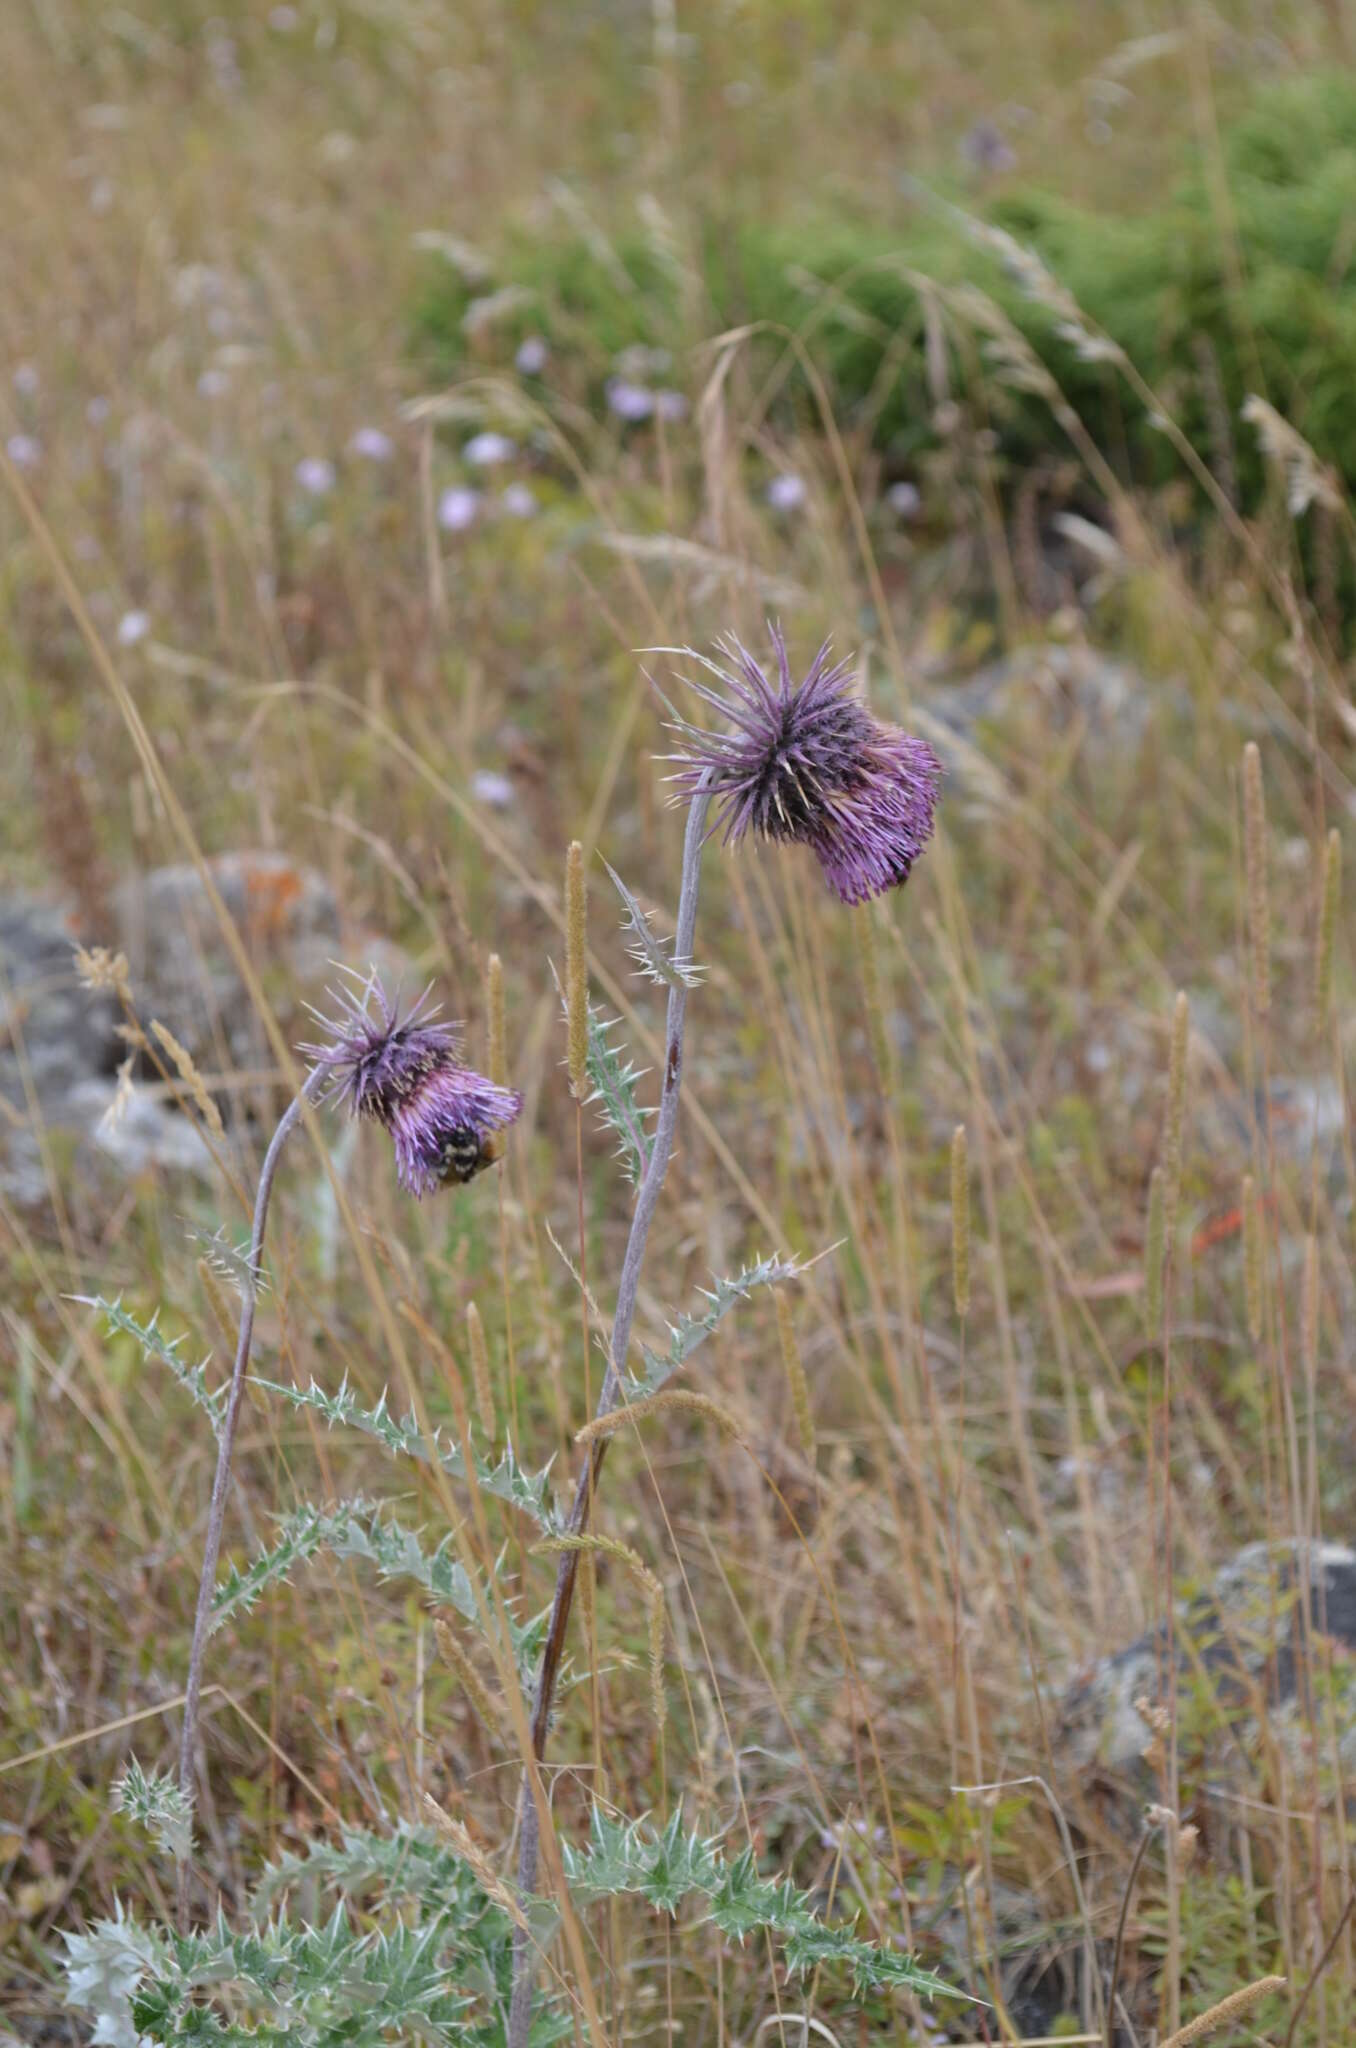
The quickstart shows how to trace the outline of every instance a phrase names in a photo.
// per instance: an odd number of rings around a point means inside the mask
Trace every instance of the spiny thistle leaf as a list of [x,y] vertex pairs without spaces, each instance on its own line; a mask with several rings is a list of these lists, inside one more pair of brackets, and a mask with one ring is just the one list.
[[112,1805],[146,1828],[162,1851],[182,1861],[192,1853],[193,1803],[173,1778],[155,1771],[147,1776],[133,1757],[113,1784]]
[[654,932],[648,917],[633,894],[609,863],[603,861],[604,865],[622,900],[625,913],[624,928],[630,932],[634,942],[628,950],[639,971],[656,984],[691,989],[698,985],[705,970],[697,964],[677,961],[665,947],[665,942]]
[[147,1325],[140,1323],[124,1308],[120,1297],[110,1302],[104,1297],[76,1296],[72,1298],[102,1314],[110,1329],[132,1336],[147,1357],[153,1357],[165,1366],[205,1412],[215,1435],[220,1437],[228,1393],[227,1385],[212,1391],[207,1384],[204,1365],[189,1368],[177,1354],[185,1338],[167,1339],[158,1328],[158,1308]]
[[789,1967],[797,1974],[831,1961],[847,1965],[857,1991],[901,1987],[929,1997],[963,1995],[904,1954],[860,1939],[849,1926],[829,1927],[816,1918],[810,1896],[790,1882],[761,1879],[749,1850],[727,1861],[718,1839],[683,1830],[681,1812],[676,1812],[660,1834],[645,1822],[613,1821],[594,1806],[588,1845],[583,1849],[561,1843],[566,1877],[580,1903],[607,1896],[633,1893],[673,1916],[683,1899],[694,1895],[706,1901],[707,1915],[728,1937],[741,1941],[750,1933],[765,1928],[783,1937]]
[[97,2018],[96,2038],[108,2048],[139,2048],[140,2034],[132,2012],[132,2002],[148,1973],[156,1967],[161,1949],[148,1932],[124,1916],[120,1903],[116,1905],[116,1918],[99,1920],[87,1934],[62,1933],[67,1952],[59,1958],[66,1977],[66,2003]]
[[[426,1462],[433,1456],[449,1474],[462,1480],[468,1477],[462,1450],[436,1430],[425,1435],[412,1412],[400,1418],[388,1407],[384,1391],[374,1410],[363,1407],[345,1381],[336,1394],[329,1394],[313,1380],[306,1389],[252,1376],[254,1384],[300,1407],[318,1412],[330,1426],[352,1428],[376,1439],[392,1452]],[[530,1517],[543,1531],[552,1532],[560,1525],[560,1518],[547,1496],[548,1468],[531,1474],[519,1466],[510,1445],[494,1464],[472,1453],[475,1481],[482,1492],[498,1497]]]
[[[339,1845],[314,1842],[303,1855],[285,1857],[264,1874],[249,1903],[244,1924],[234,1928],[219,1910],[214,1924],[184,1936],[119,1917],[100,1923],[88,1934],[66,1936],[67,2001],[94,2019],[93,2039],[116,2048],[384,2048],[396,2040],[441,2048],[502,2048],[512,1972],[512,1925],[464,1861],[428,1830],[401,1826],[388,1835],[346,1830]],[[530,2048],[552,2048],[574,2031],[564,2000],[541,2000],[532,2028]],[[310,1912],[304,1921],[278,1908],[283,1893],[300,1887]],[[549,1941],[552,1928],[544,1915],[534,1913],[534,1937]]]
[[[132,2017],[155,2043],[314,2043],[377,2044],[395,2038],[411,2038],[440,2047],[464,2040],[471,2000],[459,1982],[458,1960],[437,1917],[413,1926],[400,1922],[356,1934],[341,1902],[323,1926],[297,1926],[280,1919],[253,1931],[234,1933],[221,1917],[211,1930],[173,1939],[166,1968],[132,1998]],[[225,1996],[233,2020],[223,2023],[200,1996]]]
[[[480,1619],[470,1576],[452,1554],[453,1538],[448,1534],[433,1552],[425,1551],[416,1535],[385,1516],[379,1503],[357,1497],[326,1509],[309,1503],[281,1519],[279,1538],[243,1571],[233,1565],[216,1588],[213,1605],[213,1629],[239,1610],[249,1610],[268,1587],[286,1580],[298,1565],[325,1551],[338,1558],[359,1557],[375,1565],[381,1579],[412,1579],[442,1605],[450,1605],[474,1624]],[[510,1623],[514,1653],[520,1668],[531,1658],[540,1639],[542,1622]]]
[[[213,1232],[190,1226],[186,1233],[189,1240],[197,1245],[199,1257],[205,1259],[221,1279],[243,1297],[250,1284],[249,1244],[237,1244],[228,1237],[223,1225]],[[256,1295],[268,1291],[268,1280],[262,1272],[255,1272],[253,1282]]]
[[486,1898],[471,1870],[432,1830],[401,1825],[388,1835],[365,1829],[345,1829],[338,1844],[320,1840],[311,1841],[303,1854],[286,1854],[263,1871],[251,1895],[250,1912],[256,1922],[267,1918],[283,1893],[301,1884],[324,1884],[346,1898],[380,1889],[385,1898],[417,1904],[425,1911],[439,1911],[458,1926],[471,1924],[487,1913],[500,1913]]
[[651,1112],[641,1107],[636,1098],[636,1086],[646,1070],[639,1069],[609,1042],[609,1034],[617,1028],[618,1019],[603,1019],[591,1004],[588,1013],[587,1048],[587,1075],[592,1091],[587,1100],[598,1107],[602,1123],[615,1131],[619,1139],[618,1156],[624,1161],[629,1181],[638,1184],[649,1162],[652,1142],[645,1123]]
[[628,1381],[625,1391],[628,1402],[659,1391],[711,1334],[721,1319],[735,1306],[760,1287],[798,1278],[801,1269],[795,1262],[773,1257],[756,1262],[733,1276],[717,1279],[712,1290],[699,1290],[709,1307],[698,1317],[681,1314],[670,1327],[670,1342],[667,1352],[661,1355],[642,1343],[640,1347],[646,1370],[642,1377]]

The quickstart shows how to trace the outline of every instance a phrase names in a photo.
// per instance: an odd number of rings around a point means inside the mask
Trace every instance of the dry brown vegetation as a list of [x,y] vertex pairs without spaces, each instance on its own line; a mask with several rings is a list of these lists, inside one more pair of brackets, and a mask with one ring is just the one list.
[[[747,2043],[806,2011],[835,2039],[1098,2038],[1113,1945],[1128,2027],[1144,2042],[1274,1970],[1291,1988],[1237,2018],[1250,2040],[1292,2038],[1339,2048],[1354,2027],[1351,1650],[1272,1587],[1251,1695],[1224,1706],[1199,1655],[1145,1693],[1139,1761],[1102,1770],[1070,1693],[1250,1543],[1344,1542],[1353,1498],[1349,912],[1335,890],[1325,939],[1323,862],[1351,815],[1353,714],[1342,584],[1352,518],[1334,484],[1294,518],[1279,485],[1245,522],[1194,450],[1152,487],[1051,407],[1049,473],[1028,488],[990,459],[1017,360],[980,307],[938,301],[932,367],[945,444],[917,468],[921,517],[891,510],[892,464],[809,374],[791,399],[753,337],[716,338],[694,252],[719,205],[787,221],[840,200],[890,227],[899,168],[985,203],[988,176],[957,169],[961,138],[1014,101],[1013,148],[1108,209],[1144,204],[1174,135],[1210,153],[1263,72],[1341,64],[1356,28],[1342,0],[1290,7],[737,5],[632,8],[315,4],[288,9],[18,3],[0,19],[0,719],[4,890],[58,894],[86,944],[111,944],[117,884],[161,864],[258,851],[241,931],[267,1009],[292,1005],[282,933],[309,870],[334,892],[345,950],[397,944],[485,1053],[487,956],[503,960],[508,1071],[528,1101],[496,1173],[418,1207],[398,1193],[380,1133],[325,1122],[293,1142],[275,1208],[258,1369],[402,1402],[408,1372],[439,1421],[475,1378],[468,1308],[483,1322],[496,1436],[567,1481],[601,1373],[577,1276],[608,1306],[630,1210],[608,1137],[571,1100],[556,987],[565,846],[586,850],[593,988],[640,1065],[658,1065],[659,1001],[632,973],[601,854],[670,928],[681,823],[665,806],[663,717],[636,650],[758,636],[772,611],[805,661],[825,634],[859,649],[874,707],[947,747],[942,830],[906,889],[872,912],[841,910],[794,850],[707,856],[680,1138],[640,1296],[642,1336],[761,1251],[817,1260],[796,1288],[740,1306],[689,1368],[700,1402],[658,1404],[613,1442],[596,1516],[595,1675],[567,1691],[552,1747],[557,1825],[576,1834],[592,1798],[628,1814],[686,1809],[987,2003],[857,2011],[841,1981],[786,1982],[770,1952],[626,1905],[581,1916],[604,2037]],[[25,2041],[86,2039],[59,2001],[54,1936],[124,1902],[168,1914],[173,1881],[107,1795],[125,1758],[171,1762],[214,1447],[183,1391],[73,1297],[119,1295],[225,1373],[235,1304],[185,1225],[241,1239],[289,1038],[254,1019],[252,1063],[152,1041],[132,1086],[175,1097],[216,1148],[213,1175],[116,1174],[88,1137],[51,1133],[43,1202],[0,1197],[0,2020]],[[470,1642],[441,1658],[425,1602],[321,1560],[212,1642],[198,1824],[203,1898],[231,1906],[266,1856],[436,1799],[507,1877],[520,1752],[490,1664]],[[642,232],[679,279],[685,344],[662,373],[687,416],[623,426],[585,323],[542,378],[520,375],[490,307],[455,385],[434,385],[411,333],[429,263],[489,261],[516,225],[584,218],[598,240]],[[240,1563],[298,1501],[383,1492],[436,1537],[446,1504],[422,1469],[251,1396],[226,1534]],[[526,1615],[546,1603],[554,1569],[520,1528],[470,1517],[464,1536]],[[968,1140],[968,1313],[956,1312],[955,1126]],[[511,468],[475,471],[460,451],[486,428],[518,444]],[[652,1711],[653,1581],[665,1596],[664,1725]],[[444,491],[485,493],[465,531],[439,522]],[[1154,34],[1168,42],[1132,76],[1116,54]],[[804,503],[778,512],[767,482],[803,478]],[[349,452],[362,427],[391,437],[387,460]],[[1145,1802],[1160,1810],[1126,1898]],[[532,517],[502,507],[511,480],[533,491]],[[128,1014],[153,1023],[132,963]],[[1293,1705],[1264,1711],[1283,1662]],[[1153,1167],[1175,1216],[1150,1218]]]

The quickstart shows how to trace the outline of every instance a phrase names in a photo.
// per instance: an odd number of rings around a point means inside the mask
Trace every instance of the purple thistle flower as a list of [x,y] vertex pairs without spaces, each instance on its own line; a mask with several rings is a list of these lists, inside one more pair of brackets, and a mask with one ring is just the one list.
[[399,1183],[419,1198],[445,1184],[468,1182],[496,1157],[490,1143],[495,1132],[513,1123],[521,1112],[523,1097],[464,1066],[460,1060],[458,1029],[427,1010],[428,990],[402,1018],[374,971],[358,989],[343,987],[329,992],[340,1012],[334,1019],[315,1013],[329,1035],[328,1043],[301,1047],[318,1066],[330,1069],[333,1077],[322,1099],[347,1103],[351,1115],[380,1121],[393,1138]]
[[769,627],[779,673],[775,682],[736,639],[718,644],[730,667],[701,658],[722,689],[692,680],[691,687],[729,722],[731,730],[719,733],[678,721],[685,745],[674,780],[682,797],[691,797],[705,776],[717,805],[711,830],[722,830],[724,843],[738,843],[750,831],[769,840],[807,844],[818,858],[829,886],[843,903],[856,904],[904,883],[933,830],[941,765],[927,742],[876,719],[853,690],[853,662],[830,663],[827,641],[799,685],[791,677],[784,639],[777,628]]

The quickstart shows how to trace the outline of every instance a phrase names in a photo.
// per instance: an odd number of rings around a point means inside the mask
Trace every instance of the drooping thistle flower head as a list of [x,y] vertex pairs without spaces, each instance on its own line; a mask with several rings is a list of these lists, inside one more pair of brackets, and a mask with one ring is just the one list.
[[374,972],[357,987],[342,986],[329,992],[339,1011],[335,1017],[316,1015],[328,1034],[327,1042],[301,1048],[331,1076],[322,1099],[346,1103],[352,1115],[379,1121],[393,1137],[399,1182],[418,1197],[447,1184],[467,1182],[498,1156],[491,1144],[495,1133],[515,1121],[522,1108],[522,1095],[479,1074],[461,1063],[458,1030],[428,1008],[428,991],[402,1016]]
[[684,745],[674,779],[681,796],[693,796],[704,777],[716,801],[715,825],[726,843],[737,843],[750,832],[768,839],[806,844],[815,852],[830,887],[843,903],[856,904],[904,883],[933,830],[941,764],[926,741],[877,720],[855,692],[852,661],[832,662],[825,642],[802,681],[793,681],[782,633],[770,626],[777,673],[771,677],[737,639],[718,643],[725,665],[699,657],[720,688],[693,679],[689,685],[729,722],[727,731],[713,731],[678,721]]

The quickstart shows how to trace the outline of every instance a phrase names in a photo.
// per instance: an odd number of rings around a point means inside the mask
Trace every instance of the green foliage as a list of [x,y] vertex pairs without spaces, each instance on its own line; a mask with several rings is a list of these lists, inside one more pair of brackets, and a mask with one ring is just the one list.
[[174,1779],[157,1771],[146,1777],[137,1759],[132,1758],[114,1784],[112,1790],[112,1805],[146,1828],[162,1851],[182,1861],[192,1853],[193,1804]]
[[[510,1963],[510,1923],[464,1871],[425,1837],[407,1834],[391,1838],[405,1863],[405,1881],[369,1896],[361,1913],[350,1904],[352,1887],[344,1886],[325,1918],[301,1923],[253,1904],[247,1925],[237,1931],[220,1915],[214,1927],[186,1936],[142,1929],[122,1919],[102,1922],[87,1936],[67,1936],[68,2000],[98,2018],[98,2038],[121,2048],[144,2042],[175,2048],[201,2043],[308,2048],[376,2048],[393,2040],[499,2048],[503,2038]],[[547,2048],[569,2030],[568,2017],[546,2008],[532,2031],[533,2048]],[[361,1850],[362,1837],[345,1837],[346,1846],[376,1879],[391,1858]]]
[[[1110,218],[1037,186],[1009,188],[991,210],[992,225],[1036,254],[1061,291],[1048,298],[1026,262],[972,234],[947,206],[903,202],[897,227],[838,217],[706,222],[702,258],[710,330],[761,322],[764,368],[782,358],[781,409],[815,422],[810,386],[787,348],[786,333],[800,337],[823,377],[838,418],[865,431],[893,463],[908,464],[934,444],[934,403],[926,375],[925,299],[939,310],[952,341],[948,375],[959,392],[981,371],[990,390],[1011,380],[988,337],[978,355],[973,344],[978,305],[963,288],[978,287],[1017,332],[1105,450],[1126,447],[1140,483],[1172,474],[1177,462],[1149,410],[1116,371],[1117,350],[1130,359],[1192,441],[1234,471],[1243,504],[1256,504],[1267,481],[1260,452],[1237,418],[1246,395],[1262,390],[1349,484],[1356,487],[1356,266],[1349,253],[1349,224],[1356,210],[1356,77],[1337,70],[1268,84],[1223,138],[1221,167],[1230,225],[1223,228],[1209,169],[1188,159],[1170,196],[1142,214]],[[562,347],[607,355],[634,341],[683,346],[669,275],[623,245],[615,265],[555,224],[549,239],[514,238],[504,252],[499,282],[523,285],[533,293],[531,318]],[[1051,446],[1068,451],[1039,392],[1007,389],[994,411],[1005,461],[1020,464]],[[425,295],[415,317],[420,340],[450,370],[465,358],[459,322],[470,288],[456,302]],[[1095,331],[1069,314],[1080,307]]]
[[712,1290],[698,1290],[709,1306],[696,1318],[682,1312],[670,1326],[670,1344],[663,1355],[641,1343],[640,1348],[645,1364],[645,1375],[628,1383],[625,1390],[627,1400],[640,1399],[661,1389],[713,1332],[719,1322],[738,1303],[748,1298],[757,1288],[796,1278],[800,1270],[795,1262],[772,1257],[754,1263],[733,1276],[718,1278]]
[[[281,1859],[264,1871],[236,1928],[220,1914],[213,1926],[186,1936],[142,1927],[119,1914],[83,1935],[64,1936],[68,2002],[91,2015],[109,2048],[188,2048],[204,2043],[261,2048],[376,2048],[393,2040],[503,2048],[511,1977],[511,1922],[460,1858],[429,1830],[400,1826],[385,1835],[362,1829]],[[751,1852],[727,1860],[718,1841],[685,1830],[677,1812],[663,1830],[608,1819],[595,1807],[586,1847],[563,1846],[567,1880],[579,1905],[622,1894],[672,1916],[693,1897],[723,1935],[738,1942],[766,1928],[780,1940],[793,1974],[832,1964],[847,1969],[857,1994],[901,1988],[926,1996],[955,1995],[945,1983],[898,1951],[863,1941],[848,1927],[827,1927],[816,1918],[809,1896],[791,1884],[759,1878]],[[573,2032],[570,2012],[558,1995],[542,1999],[532,2028],[532,2048],[548,2048]],[[544,1941],[551,1926],[543,1917],[534,1931]]]
[[[387,1407],[385,1391],[374,1409],[364,1409],[345,1381],[336,1394],[330,1395],[313,1381],[306,1389],[255,1377],[253,1383],[299,1407],[319,1413],[329,1425],[351,1428],[376,1439],[393,1453],[426,1462],[434,1457],[449,1475],[464,1480],[468,1477],[462,1450],[435,1430],[426,1436],[412,1412],[400,1418]],[[472,1452],[475,1481],[480,1490],[523,1512],[548,1534],[560,1526],[560,1518],[547,1496],[548,1472],[528,1473],[520,1467],[509,1444],[494,1464]]]
[[490,284],[443,256],[431,256],[421,276],[412,311],[411,336],[414,351],[436,369],[449,373],[463,364],[468,338],[467,318],[475,301],[502,282],[511,286],[518,299],[497,330],[516,341],[532,331],[547,335],[556,346],[607,360],[629,347],[670,343],[678,306],[673,277],[648,240],[633,235],[605,246],[594,236],[567,230],[555,219],[544,238],[524,232],[510,238],[499,279]]

